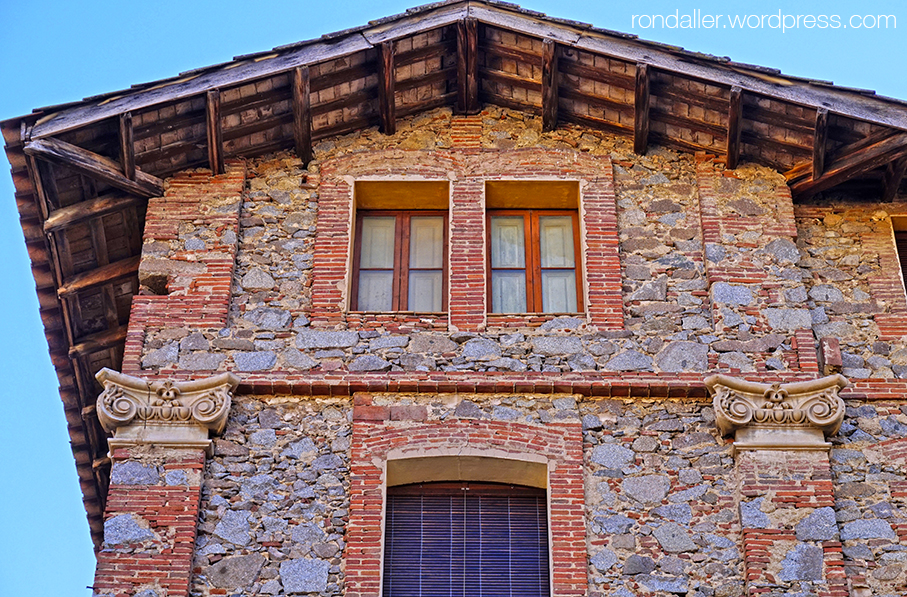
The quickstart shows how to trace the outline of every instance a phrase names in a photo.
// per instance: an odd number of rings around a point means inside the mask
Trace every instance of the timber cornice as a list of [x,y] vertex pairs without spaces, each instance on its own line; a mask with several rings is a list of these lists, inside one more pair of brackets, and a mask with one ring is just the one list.
[[838,88],[828,83],[784,75],[777,71],[732,62],[728,58],[717,57],[639,39],[635,36],[599,29],[587,24],[553,18],[509,4],[478,0],[454,1],[426,5],[376,22],[369,26],[330,34],[316,40],[275,48],[271,51],[237,57],[232,62],[187,72],[176,78],[149,83],[136,88],[87,99],[59,110],[52,107],[35,110],[42,115],[30,132],[30,139],[47,138],[124,113],[206,93],[210,90],[236,85],[345,56],[405,37],[468,19],[496,26],[633,63],[642,63],[666,72],[678,74],[795,104],[828,111],[878,125],[907,130],[907,111],[901,101],[874,96],[874,92]]

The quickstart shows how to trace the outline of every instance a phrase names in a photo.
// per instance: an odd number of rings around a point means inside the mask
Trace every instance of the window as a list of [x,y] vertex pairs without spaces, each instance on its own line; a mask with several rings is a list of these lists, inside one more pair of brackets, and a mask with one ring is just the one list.
[[550,594],[546,494],[544,489],[506,484],[462,482],[435,482],[391,487],[387,489],[383,597],[498,597],[505,594],[526,597],[546,597]]
[[489,256],[489,301],[492,313],[523,313],[527,312],[570,313],[581,311],[581,279],[577,266],[578,242],[579,237],[576,211],[536,210],[494,210],[488,212]]
[[358,213],[357,222],[351,309],[355,311],[397,311],[438,312],[446,310],[446,242],[447,212],[423,211],[367,211]]
[[449,194],[449,182],[433,180],[364,180],[355,182],[356,224],[353,249],[350,307],[353,311],[388,312],[439,312],[447,310],[447,242]]

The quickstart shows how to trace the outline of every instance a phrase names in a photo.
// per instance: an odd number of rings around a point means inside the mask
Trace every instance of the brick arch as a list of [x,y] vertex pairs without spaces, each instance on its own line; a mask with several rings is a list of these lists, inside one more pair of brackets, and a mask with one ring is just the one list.
[[424,412],[410,413],[402,410],[393,415],[388,408],[367,406],[354,409],[351,449],[350,515],[344,555],[347,597],[374,597],[380,594],[383,547],[384,499],[388,458],[406,458],[421,455],[462,453],[471,456],[485,456],[544,462],[548,469],[549,530],[552,562],[552,597],[584,596],[587,586],[587,555],[585,535],[582,430],[579,420],[562,421],[541,425],[518,422],[460,418],[440,420],[425,420]]

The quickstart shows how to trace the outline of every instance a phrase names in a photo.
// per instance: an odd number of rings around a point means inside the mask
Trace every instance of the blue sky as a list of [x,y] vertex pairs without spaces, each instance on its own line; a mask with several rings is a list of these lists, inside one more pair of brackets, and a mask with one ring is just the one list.
[[[419,0],[384,2],[329,2],[262,0],[258,2],[163,0],[152,2],[94,1],[0,0],[0,82],[0,120],[21,115],[37,107],[62,103],[175,75],[179,72],[358,25],[416,6]],[[4,386],[0,436],[5,450],[0,465],[0,594],[90,595],[94,560],[54,373],[49,361],[8,170],[0,178],[0,314],[0,377]],[[874,89],[880,94],[907,99],[907,81],[902,59],[907,53],[907,10],[901,2],[874,0],[851,2],[794,0],[761,2],[725,0],[700,2],[640,0],[630,2],[523,0],[523,7],[666,43],[783,70],[787,74],[834,81],[838,85]],[[722,15],[714,28],[678,28],[684,16]],[[878,15],[895,15],[897,27],[870,28]],[[784,24],[799,26],[784,31],[771,27],[779,22],[785,16]],[[748,17],[747,26],[734,28],[727,23]]]

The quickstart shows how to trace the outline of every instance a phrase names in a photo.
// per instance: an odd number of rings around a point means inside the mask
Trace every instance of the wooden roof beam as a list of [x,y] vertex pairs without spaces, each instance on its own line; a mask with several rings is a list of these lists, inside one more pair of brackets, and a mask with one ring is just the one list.
[[394,44],[391,40],[380,44],[379,49],[380,54],[378,63],[379,69],[378,94],[379,106],[380,128],[385,135],[394,135],[396,131],[395,122],[396,118],[395,111],[396,107],[395,96]]
[[213,174],[218,175],[223,174],[225,170],[223,146],[223,137],[221,120],[220,97],[220,92],[217,88],[207,91],[206,98],[206,122],[208,157],[209,166]]
[[55,138],[45,138],[28,142],[24,148],[25,153],[36,158],[66,166],[91,178],[97,179],[129,193],[143,197],[154,197],[163,195],[163,181],[136,168],[136,178],[132,181],[122,173],[120,165],[108,158]]
[[557,127],[558,115],[558,90],[559,86],[558,65],[558,45],[554,40],[546,39],[543,43],[542,72],[542,131],[552,131]]
[[120,278],[137,274],[141,257],[137,255],[111,263],[105,266],[73,276],[65,280],[63,285],[57,290],[57,294],[62,299],[87,289],[106,284]]
[[54,232],[73,224],[92,218],[96,218],[144,203],[142,199],[131,196],[115,196],[107,195],[96,199],[80,202],[51,212],[44,223],[44,232]]
[[791,185],[792,194],[799,196],[807,197],[864,174],[874,169],[901,158],[907,156],[907,133],[901,132],[869,145],[858,142],[863,147],[850,151],[844,148],[837,152],[838,157],[831,162],[823,174],[816,179],[803,179]]
[[647,64],[643,63],[636,63],[635,96],[634,143],[634,151],[638,154],[644,154],[647,148],[649,132],[650,83],[649,68]]
[[731,170],[735,169],[738,165],[741,154],[741,138],[743,114],[743,94],[742,89],[738,86],[733,86],[730,91],[729,100],[726,151],[726,167]]
[[825,166],[826,150],[828,128],[828,110],[824,108],[819,108],[816,113],[812,165],[812,180],[815,181],[823,175]]
[[135,148],[134,145],[134,132],[133,121],[131,112],[127,112],[119,116],[119,134],[120,160],[124,175],[130,180],[136,180]]
[[312,143],[311,80],[308,66],[294,68],[292,81],[293,91],[294,138],[297,156],[307,165],[314,157]]
[[907,157],[903,157],[893,162],[891,162],[887,165],[883,179],[883,188],[882,201],[887,202],[893,201],[897,196],[900,185],[907,169]]
[[457,26],[457,112],[461,114],[473,114],[479,111],[478,90],[478,62],[477,58],[478,38],[478,21],[472,17],[458,21]]
[[113,348],[125,341],[127,330],[126,326],[121,326],[116,328],[111,329],[84,337],[81,341],[70,348],[69,353],[70,357],[83,357],[90,354]]

